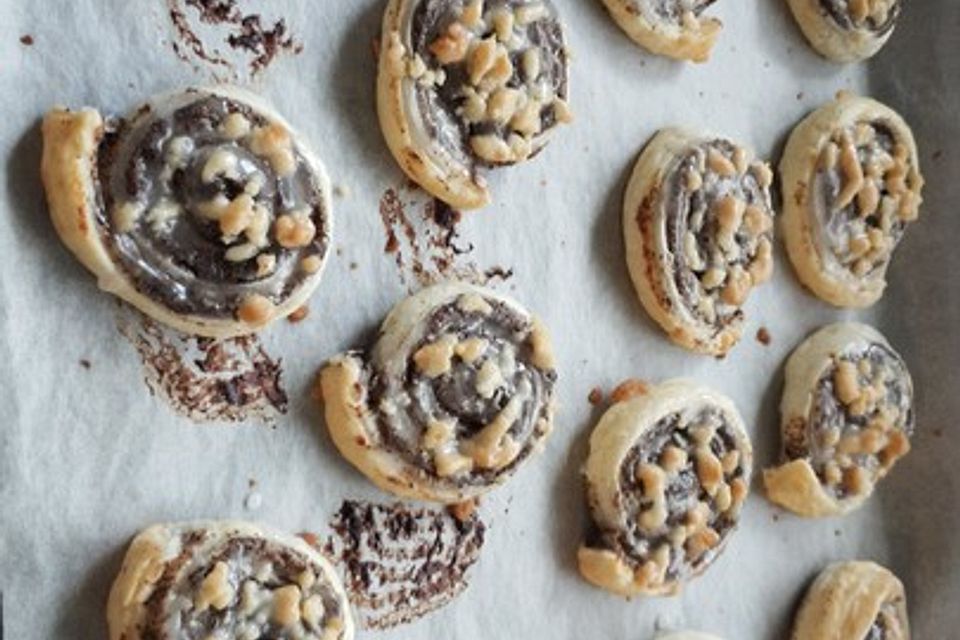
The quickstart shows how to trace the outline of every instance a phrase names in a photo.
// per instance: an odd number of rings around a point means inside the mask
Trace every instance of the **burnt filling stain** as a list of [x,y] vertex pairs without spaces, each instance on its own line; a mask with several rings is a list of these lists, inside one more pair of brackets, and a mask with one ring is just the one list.
[[239,8],[237,0],[168,0],[169,16],[176,30],[177,40],[174,44],[175,51],[184,59],[183,48],[187,49],[199,60],[221,68],[230,68],[234,65],[213,46],[205,41],[191,22],[187,9],[191,9],[201,23],[225,28],[227,32],[222,42],[232,49],[245,55],[247,68],[251,76],[256,76],[270,66],[278,56],[285,53],[298,54],[303,50],[303,43],[290,32],[285,19],[280,18],[272,22],[265,20],[259,13],[246,13]]
[[486,527],[475,512],[463,520],[456,519],[444,508],[411,507],[402,503],[385,504],[348,500],[343,502],[330,524],[333,534],[326,543],[325,550],[340,570],[358,623],[365,629],[384,629],[411,622],[449,603],[468,586],[467,573],[478,559],[484,542]]

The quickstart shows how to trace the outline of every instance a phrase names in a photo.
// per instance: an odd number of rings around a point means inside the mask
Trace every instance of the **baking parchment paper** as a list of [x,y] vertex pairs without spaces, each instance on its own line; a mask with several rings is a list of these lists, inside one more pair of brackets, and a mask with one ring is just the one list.
[[[956,428],[960,306],[956,285],[960,157],[951,143],[960,136],[960,6],[947,0],[906,3],[901,23],[886,49],[868,65],[838,66],[810,51],[781,0],[722,1],[712,9],[726,24],[710,63],[697,67],[652,57],[631,44],[594,0],[557,0],[574,54],[571,102],[577,117],[536,160],[492,176],[495,204],[458,222],[458,259],[472,273],[495,267],[513,275],[490,280],[541,315],[553,331],[559,361],[561,412],[547,450],[481,506],[487,538],[466,591],[442,609],[410,624],[360,637],[406,638],[600,638],[645,640],[658,628],[700,628],[730,639],[783,639],[808,581],[829,561],[864,557],[888,564],[906,583],[916,638],[953,638],[960,625],[959,464]],[[195,424],[148,390],[138,352],[118,330],[118,306],[61,246],[48,219],[39,179],[39,117],[51,105],[92,106],[122,114],[152,93],[232,75],[181,47],[165,0],[4,0],[0,5],[0,208],[0,583],[3,630],[10,639],[106,638],[103,604],[128,540],[139,528],[156,521],[219,517],[249,518],[292,531],[322,531],[345,498],[386,499],[336,455],[310,393],[315,370],[325,358],[364,339],[396,300],[420,284],[409,250],[401,270],[388,252],[380,199],[391,188],[416,201],[382,142],[374,111],[372,41],[379,30],[382,0],[293,0],[253,3],[266,16],[281,17],[303,51],[282,55],[256,75],[241,65],[237,79],[268,97],[320,154],[341,194],[335,201],[335,252],[303,323],[280,323],[263,336],[264,349],[281,360],[290,407],[270,425],[254,418],[235,424]],[[731,395],[749,424],[759,468],[775,461],[779,444],[777,413],[784,357],[803,336],[822,324],[845,318],[875,321],[910,363],[918,394],[918,429],[913,448],[865,509],[842,519],[804,521],[771,507],[755,484],[740,529],[714,567],[674,598],[625,601],[588,586],[576,574],[575,557],[585,518],[579,469],[586,452],[586,437],[602,409],[586,401],[592,387],[610,388],[628,375],[652,380],[688,375]],[[780,251],[775,279],[750,296],[746,337],[724,361],[691,355],[669,344],[637,304],[624,264],[620,224],[621,191],[640,146],[662,125],[681,124],[709,129],[742,141],[774,161],[793,123],[842,88],[870,92],[900,110],[916,129],[928,184],[921,222],[911,228],[892,266],[890,291],[874,311],[853,313],[833,309],[801,290]],[[753,337],[763,326],[773,339],[767,347]]]

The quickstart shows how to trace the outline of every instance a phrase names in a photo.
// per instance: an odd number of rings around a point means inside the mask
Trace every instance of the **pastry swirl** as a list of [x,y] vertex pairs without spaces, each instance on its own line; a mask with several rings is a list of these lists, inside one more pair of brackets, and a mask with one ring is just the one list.
[[335,443],[344,456],[381,488],[397,495],[454,504],[479,495],[505,480],[533,453],[540,449],[552,426],[555,373],[550,341],[541,323],[515,302],[490,290],[461,283],[446,283],[430,287],[397,304],[384,321],[377,341],[368,354],[353,352],[336,357],[323,369],[320,380],[328,427]]
[[652,53],[680,60],[706,62],[722,27],[721,20],[704,15],[705,10],[717,0],[603,0],[608,12],[631,39]]
[[772,271],[773,211],[769,189],[773,174],[764,162],[752,159],[750,152],[726,139],[696,134],[675,128],[662,129],[648,144],[639,157],[625,192],[623,222],[628,267],[638,294],[646,310],[675,343],[697,352],[722,356],[741,338],[744,320],[742,306],[752,289],[770,278]]
[[892,572],[874,562],[852,561],[830,565],[819,575],[807,592],[795,622],[792,640],[910,640],[910,634],[905,591],[902,583]]
[[184,524],[153,525],[139,533],[131,543],[109,597],[107,611],[111,640],[208,640],[212,639],[263,640],[352,640],[354,631],[347,599],[338,577],[327,560],[300,538],[280,534],[249,523],[226,521],[204,521]]
[[478,208],[488,203],[490,197],[483,169],[521,162],[541,151],[554,127],[572,119],[568,105],[568,60],[562,27],[550,0],[390,0],[384,18],[378,76],[378,110],[382,131],[396,160],[407,175],[434,196],[457,208]]
[[910,128],[897,113],[876,101],[841,92],[836,99],[811,114],[798,125],[789,138],[780,166],[784,199],[783,223],[787,252],[801,282],[819,297],[836,306],[865,307],[873,304],[881,297],[886,285],[886,272],[893,254],[909,224],[918,218],[923,184],[915,142]]
[[599,531],[578,550],[580,573],[591,583],[623,596],[677,594],[684,582],[703,572],[719,555],[738,522],[740,511],[748,492],[753,453],[741,419],[730,399],[681,379],[664,383],[612,406],[601,419],[591,437],[585,472],[590,512]]
[[794,351],[787,362],[785,387],[781,405],[781,423],[783,442],[783,464],[764,472],[764,481],[769,499],[801,515],[811,517],[841,515],[859,507],[873,492],[876,485],[910,449],[910,439],[914,430],[913,387],[906,365],[881,334],[869,326],[853,323],[841,323],[825,327],[809,338]]
[[99,285],[159,321],[188,333],[210,337],[224,337],[250,333],[300,307],[318,283],[330,241],[331,221],[328,180],[320,163],[301,145],[289,125],[253,95],[222,86],[215,89],[191,89],[154,98],[124,118],[105,118],[95,110],[54,109],[45,116],[42,173],[52,216],[59,235],[80,261],[98,277]]
[[854,62],[868,59],[878,52],[892,35],[902,8],[902,0],[788,0],[790,7],[803,33],[815,50],[825,57],[838,62]]

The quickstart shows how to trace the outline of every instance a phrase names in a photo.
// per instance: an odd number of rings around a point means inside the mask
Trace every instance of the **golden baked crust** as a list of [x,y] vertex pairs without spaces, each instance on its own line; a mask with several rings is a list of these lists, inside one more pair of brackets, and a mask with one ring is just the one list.
[[[491,201],[488,185],[481,172],[486,168],[522,162],[541,151],[556,123],[570,122],[571,114],[567,106],[566,49],[535,40],[527,42],[527,32],[536,21],[551,21],[562,44],[562,32],[554,9],[548,0],[390,0],[384,13],[377,79],[377,110],[385,141],[402,170],[429,193],[458,209],[480,209]],[[424,48],[412,42],[412,25],[422,4],[438,4],[450,15],[451,25]],[[443,113],[440,103],[449,98],[440,96],[448,77],[462,79],[462,102],[452,115]],[[481,128],[495,131],[491,134],[473,134],[468,131],[476,124],[490,125]],[[556,69],[550,78],[544,69]],[[417,94],[431,92],[429,100]],[[446,117],[456,118],[456,123],[447,122]],[[519,61],[515,68],[510,59]]]
[[[836,306],[857,308],[871,306],[881,297],[886,285],[886,270],[904,230],[919,214],[923,181],[915,142],[910,128],[897,113],[876,101],[841,92],[836,99],[810,114],[792,132],[780,163],[781,185],[784,196],[783,231],[788,254],[799,280],[818,297]],[[839,181],[840,189],[825,196],[820,185],[829,181]]]
[[748,494],[753,452],[739,415],[730,399],[686,380],[673,380],[642,390],[613,405],[603,416],[590,437],[590,451],[584,469],[591,515],[598,530],[578,550],[578,563],[581,574],[590,583],[622,596],[676,594],[685,582],[705,571],[722,551],[739,518],[740,509]]
[[[133,539],[108,597],[107,614],[111,640],[138,640],[170,633],[183,640],[203,640],[218,632],[234,638],[247,629],[262,637],[261,630],[270,629],[270,637],[310,640],[352,640],[354,631],[348,600],[334,569],[325,558],[299,537],[285,535],[250,523],[235,521],[202,521],[190,523],[152,525],[142,531]],[[210,609],[226,615],[204,619]],[[204,575],[201,581],[195,580],[197,571]],[[181,629],[190,620],[190,632]]]
[[649,0],[603,0],[607,10],[624,32],[636,43],[653,53],[675,59],[702,63],[708,60],[717,37],[722,28],[722,23],[718,19],[699,15],[699,11],[690,11],[680,14],[676,20],[670,20],[659,15],[650,7],[643,7],[650,4]]
[[912,383],[905,364],[881,334],[869,326],[855,323],[839,323],[824,327],[798,346],[787,361],[783,396],[781,402],[781,427],[784,451],[782,465],[764,470],[764,485],[769,499],[801,516],[816,517],[843,515],[860,507],[872,494],[877,484],[910,449],[910,437],[914,428]]
[[892,35],[900,10],[901,0],[854,0],[842,6],[837,3],[836,11],[845,20],[843,25],[825,9],[822,0],[787,0],[797,22],[805,36],[815,50],[826,58],[839,62],[857,62],[871,57],[878,52]]
[[384,320],[378,340],[366,356],[355,351],[332,358],[321,371],[320,382],[326,421],[332,439],[345,458],[382,489],[398,496],[454,504],[479,496],[507,480],[526,459],[539,452],[552,428],[553,412],[554,363],[549,338],[542,325],[514,301],[486,289],[458,282],[432,286],[400,302]]
[[626,188],[623,210],[623,227],[628,268],[642,306],[676,344],[699,353],[722,357],[737,343],[742,333],[744,316],[741,309],[751,290],[771,277],[773,265],[773,211],[769,191],[772,174],[765,163],[753,159],[751,152],[726,140],[677,128],[664,128],[643,149]]
[[909,640],[910,636],[904,588],[899,579],[887,569],[873,562],[854,561],[838,563],[828,566],[815,581],[808,591],[796,619],[792,640],[845,640],[867,638],[874,625],[883,625],[883,640]]
[[[105,134],[104,118],[91,108],[74,111],[59,107],[51,110],[43,120],[44,147],[41,163],[41,174],[54,226],[64,243],[85,267],[96,276],[100,288],[123,299],[158,321],[186,333],[209,337],[229,337],[254,332],[279,318],[283,318],[302,306],[319,283],[324,264],[323,256],[313,258],[303,282],[278,301],[270,301],[262,296],[250,296],[250,305],[240,304],[233,315],[215,316],[178,311],[140,289],[111,251],[107,238],[110,232],[100,220],[108,218],[108,212],[103,211],[102,187],[98,167],[99,155]],[[181,102],[187,97],[199,99],[206,96],[220,96],[252,107],[256,112],[287,132],[293,131],[289,124],[256,96],[232,87],[221,86],[209,89],[196,89],[158,96],[131,114],[129,121],[137,121],[168,104]],[[332,223],[328,180],[321,163],[307,150],[296,146],[317,179],[325,225],[315,233],[327,244]],[[294,141],[296,134],[288,133]]]

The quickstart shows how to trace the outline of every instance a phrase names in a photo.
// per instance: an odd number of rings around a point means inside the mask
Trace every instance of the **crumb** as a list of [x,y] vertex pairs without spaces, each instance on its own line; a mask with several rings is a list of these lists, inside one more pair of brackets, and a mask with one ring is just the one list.
[[932,153],[931,158],[934,161],[938,161],[943,155],[943,150],[941,149],[937,149]]
[[840,537],[842,534],[841,530],[837,529],[833,532],[836,537]]
[[943,430],[939,428],[937,428],[932,430],[932,432],[933,436],[939,438],[943,436]]
[[399,249],[399,242],[395,234],[391,230],[391,232],[384,247],[384,253],[396,253]]
[[641,395],[645,395],[648,391],[648,386],[645,382],[635,378],[631,378],[624,381],[617,386],[610,394],[610,398],[613,403],[617,403],[625,401]]
[[309,312],[309,308],[306,304],[301,306],[295,310],[287,316],[287,320],[291,323],[297,323],[302,321],[308,316]]
[[258,483],[256,479],[252,477],[248,479],[248,487],[249,489],[253,489],[257,487]]
[[778,522],[780,518],[779,514],[775,513],[773,513],[772,516],[772,521],[774,522]]
[[479,504],[477,499],[471,499],[456,504],[450,505],[448,510],[452,516],[460,522],[464,522],[470,519],[475,512]]
[[588,400],[590,404],[595,406],[599,404],[603,401],[604,395],[602,389],[599,387],[595,387],[588,393]]
[[803,99],[805,94],[803,93],[805,92],[801,91],[796,94],[796,99],[799,101]]
[[338,257],[343,255],[343,248],[340,246],[338,246],[335,251],[335,252]]
[[319,548],[319,537],[317,534],[310,532],[301,532],[296,535],[305,541],[309,545],[315,548]]
[[350,196],[351,192],[348,186],[338,184],[334,186],[333,191],[334,195],[339,198],[346,198]]
[[349,268],[351,270],[356,270],[358,267],[358,263],[354,261],[352,261],[351,263],[350,261]]
[[259,509],[262,505],[262,497],[259,492],[253,491],[245,497],[243,506],[246,510],[255,511]]
[[772,341],[772,337],[769,331],[766,327],[762,327],[758,329],[756,334],[756,338],[759,343],[765,346],[770,345]]
[[85,359],[80,359],[79,362],[80,366],[87,370],[91,369],[92,364],[89,360]]
[[31,46],[35,43],[33,36],[29,34],[24,34],[26,35],[21,36],[19,40],[21,44],[27,46]]
[[546,187],[547,183],[548,182],[544,179],[541,179],[539,183],[541,187]]

